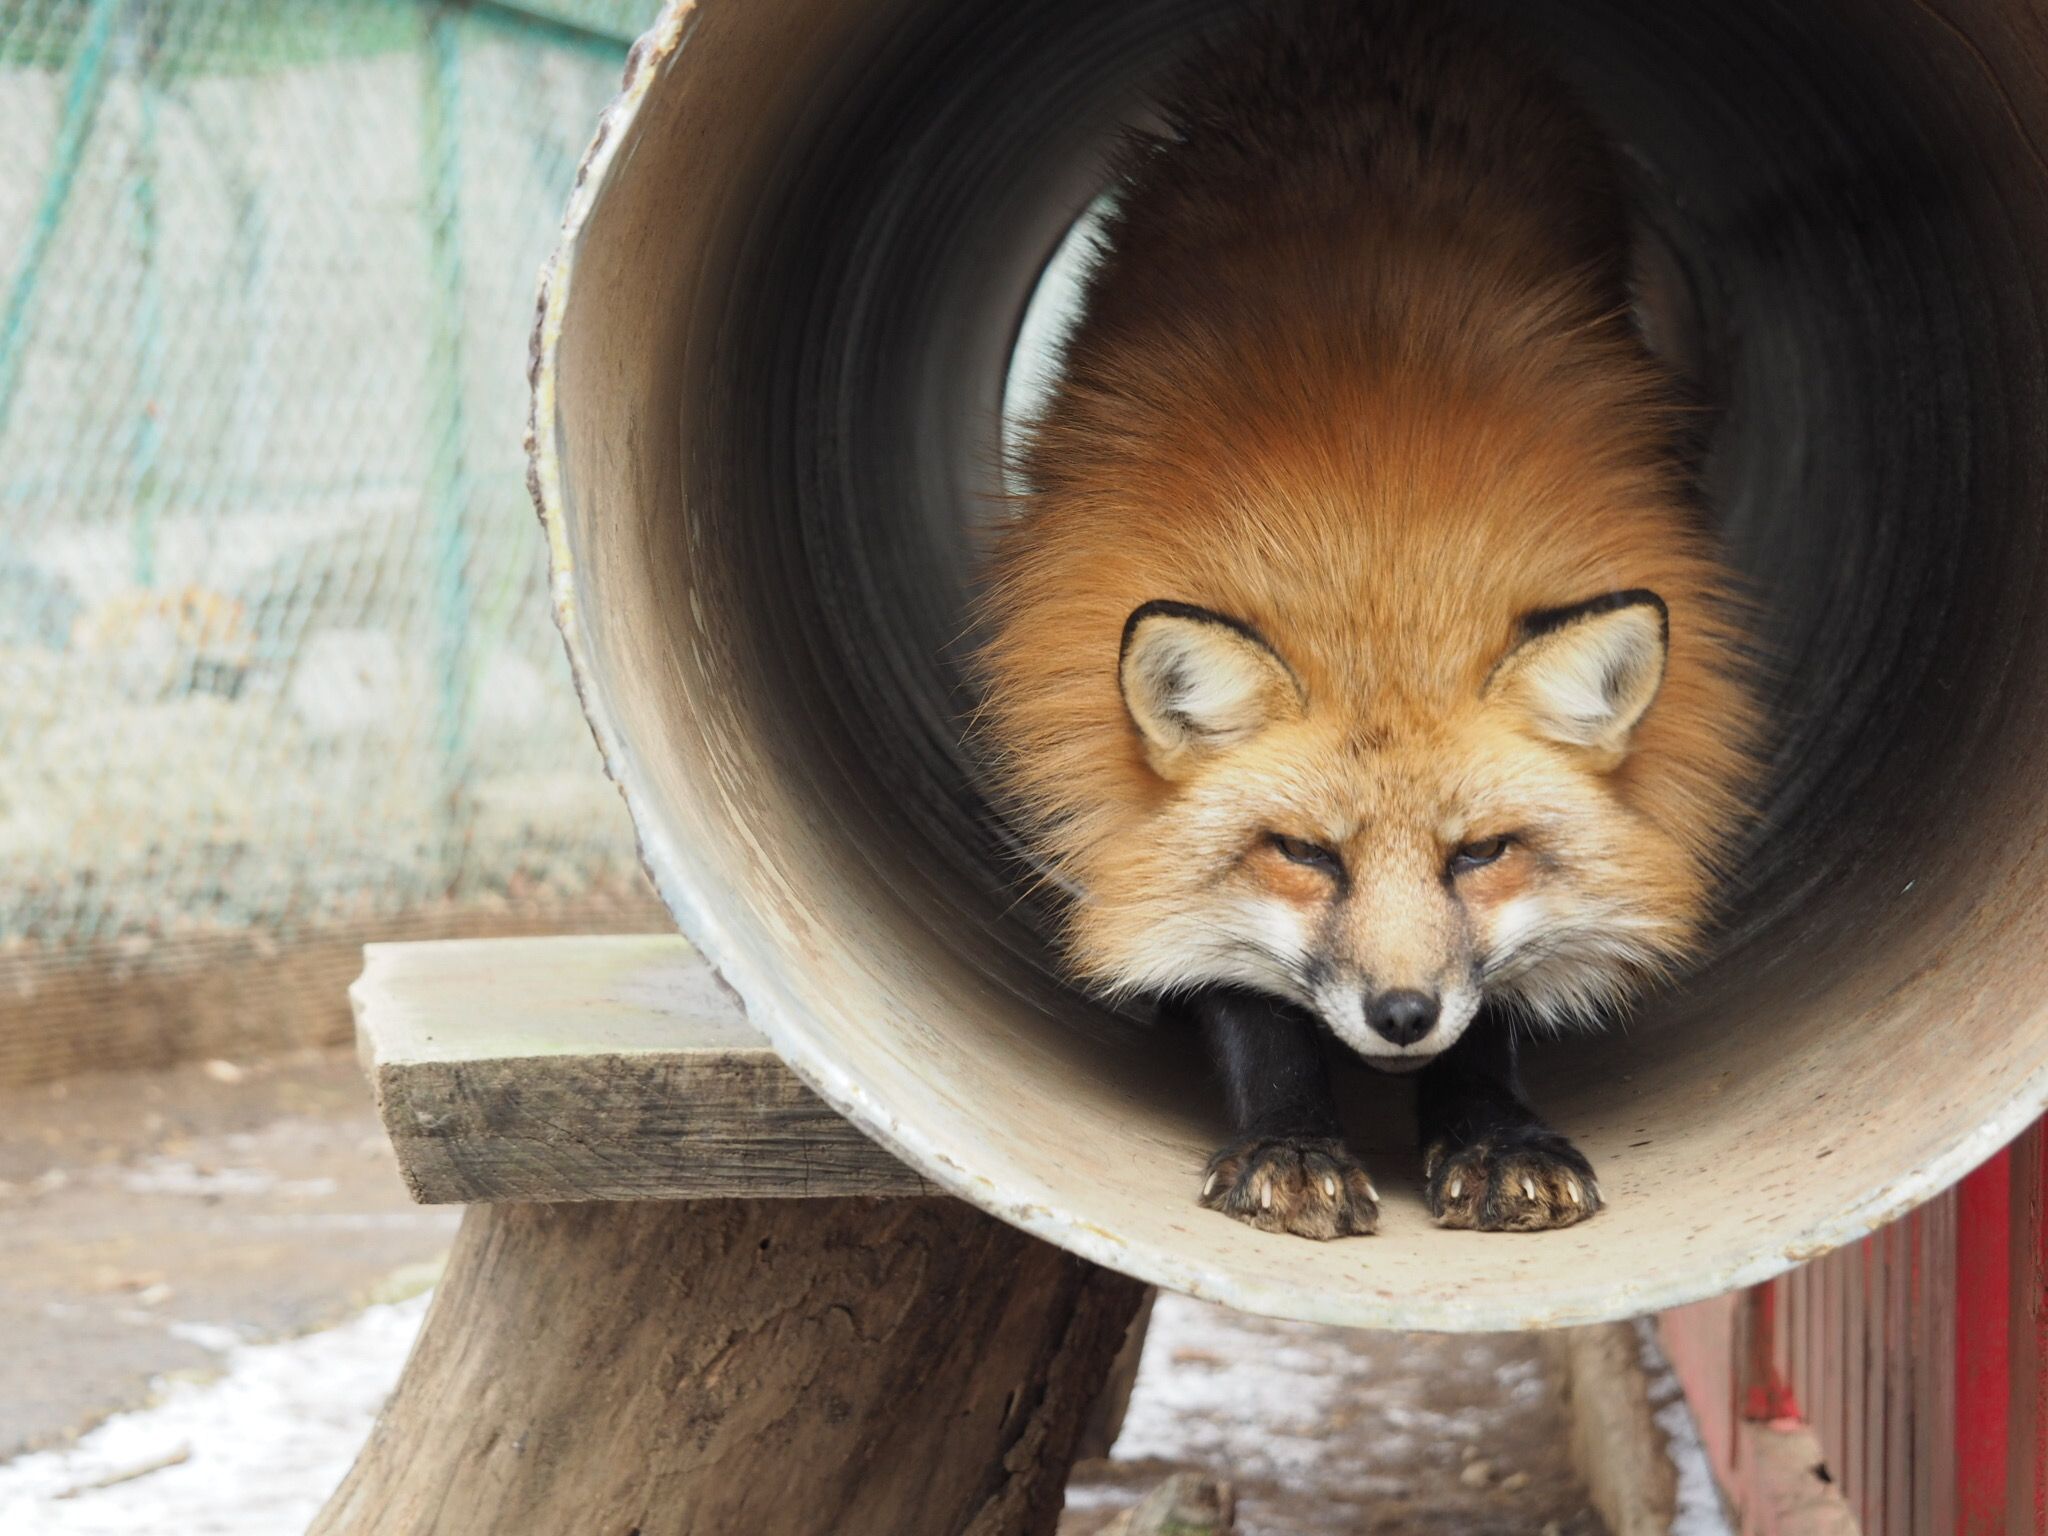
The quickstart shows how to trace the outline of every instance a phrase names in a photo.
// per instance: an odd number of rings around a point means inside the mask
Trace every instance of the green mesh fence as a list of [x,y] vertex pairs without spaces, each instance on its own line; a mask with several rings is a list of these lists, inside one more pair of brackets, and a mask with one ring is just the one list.
[[523,483],[524,356],[535,280],[582,149],[651,2],[462,5],[381,0],[0,0],[0,455],[0,944],[61,952],[227,930],[279,930],[494,895],[577,894],[631,869],[630,835],[582,723],[547,610],[543,554]]

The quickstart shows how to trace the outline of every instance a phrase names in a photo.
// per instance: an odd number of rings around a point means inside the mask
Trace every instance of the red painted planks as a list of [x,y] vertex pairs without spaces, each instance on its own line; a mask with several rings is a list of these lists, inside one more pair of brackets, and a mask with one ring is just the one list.
[[1959,1536],[2005,1536],[2009,1465],[2007,1441],[2010,1424],[2011,1168],[2009,1153],[2002,1152],[1966,1178],[1959,1187],[1956,1254],[1954,1275],[1956,1528]]
[[2011,1255],[2010,1422],[2008,1500],[2012,1529],[2048,1533],[2048,1135],[2039,1123],[2011,1148],[2011,1206],[2013,1241]]
[[1868,1536],[2048,1536],[2048,1133],[2041,1125],[1951,1190],[1858,1245],[1734,1297],[1667,1314],[1664,1325],[1674,1363],[1694,1403],[1718,1475],[1739,1495],[1751,1470],[1739,1466],[1744,1425],[1803,1417],[1839,1490]]

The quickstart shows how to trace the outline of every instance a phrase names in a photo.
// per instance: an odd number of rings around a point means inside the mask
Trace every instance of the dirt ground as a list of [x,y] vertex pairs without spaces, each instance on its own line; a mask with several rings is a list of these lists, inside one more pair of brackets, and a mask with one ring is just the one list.
[[[313,1420],[325,1406],[316,1354],[328,1337],[359,1366],[395,1377],[419,1307],[377,1308],[430,1285],[457,1214],[409,1205],[352,1058],[334,1051],[254,1065],[198,1064],[166,1073],[85,1078],[0,1099],[0,1225],[7,1234],[0,1307],[0,1486],[22,1451],[66,1445],[97,1421],[160,1399],[184,1415],[163,1458],[149,1452],[150,1413],[122,1414],[98,1434],[125,1434],[95,1463],[90,1447],[20,1460],[14,1508],[49,1512],[31,1530],[160,1533],[167,1514],[218,1504],[225,1487],[254,1476],[206,1445],[193,1413],[194,1397],[270,1371],[269,1417]],[[1250,1319],[1177,1297],[1160,1298],[1126,1425],[1112,1458],[1077,1468],[1060,1536],[1094,1536],[1172,1471],[1190,1468],[1232,1480],[1245,1536],[1600,1536],[1602,1529],[1570,1469],[1555,1384],[1533,1339],[1371,1334]],[[252,1536],[295,1536],[326,1487],[267,1486],[234,1521],[181,1515],[188,1528]],[[306,1458],[303,1480],[334,1477],[375,1410],[368,1400],[326,1431],[337,1444]],[[271,1485],[289,1484],[287,1456],[251,1449]],[[254,1342],[312,1333],[302,1344],[277,1346],[272,1367]],[[59,1487],[66,1503],[35,1504],[34,1486]],[[114,1467],[118,1485],[99,1489],[93,1472]]]
[[111,1413],[150,1401],[156,1382],[216,1374],[236,1344],[298,1334],[338,1322],[367,1303],[430,1285],[459,1214],[409,1203],[351,1054],[329,1050],[244,1066],[197,1063],[159,1073],[90,1076],[0,1096],[0,1342],[0,1459],[65,1441]]
[[1605,1536],[1566,1454],[1567,1427],[1549,1366],[1533,1336],[1390,1334],[1267,1321],[1165,1294],[1156,1306],[1130,1409],[1112,1459],[1081,1464],[1073,1478],[1060,1536],[1092,1536],[1175,1470],[1202,1471],[1234,1483],[1241,1536]]

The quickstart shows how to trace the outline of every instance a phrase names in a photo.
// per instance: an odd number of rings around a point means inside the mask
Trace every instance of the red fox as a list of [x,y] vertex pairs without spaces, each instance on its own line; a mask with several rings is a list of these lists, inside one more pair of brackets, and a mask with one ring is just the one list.
[[1341,1137],[1322,1049],[1326,1033],[1382,1069],[1418,1072],[1427,1208],[1445,1226],[1526,1231],[1586,1220],[1603,1202],[1588,1160],[1530,1109],[1517,1080],[1516,1027],[1593,1020],[1691,959],[1754,793],[1762,719],[1740,599],[1705,524],[1683,447],[1690,431],[1679,385],[1642,340],[1630,313],[1630,220],[1614,153],[1590,117],[1540,64],[1440,0],[1285,0],[1203,55],[1163,98],[1161,131],[1131,142],[1057,384],[1019,454],[1020,506],[1000,534],[985,592],[981,730],[1002,799],[1039,862],[1074,894],[1063,937],[1074,975],[1107,997],[1153,996],[1196,1021],[1222,1074],[1236,1134],[1206,1169],[1200,1202],[1260,1228],[1326,1238],[1375,1230],[1379,1196]]

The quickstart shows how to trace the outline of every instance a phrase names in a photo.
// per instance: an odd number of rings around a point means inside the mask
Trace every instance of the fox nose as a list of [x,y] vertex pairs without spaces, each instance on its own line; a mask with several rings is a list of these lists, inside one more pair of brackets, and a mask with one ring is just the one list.
[[1373,1029],[1397,1046],[1406,1046],[1422,1039],[1434,1028],[1439,1015],[1439,1000],[1434,996],[1410,989],[1397,989],[1383,992],[1368,1000],[1366,1007],[1367,1018]]

